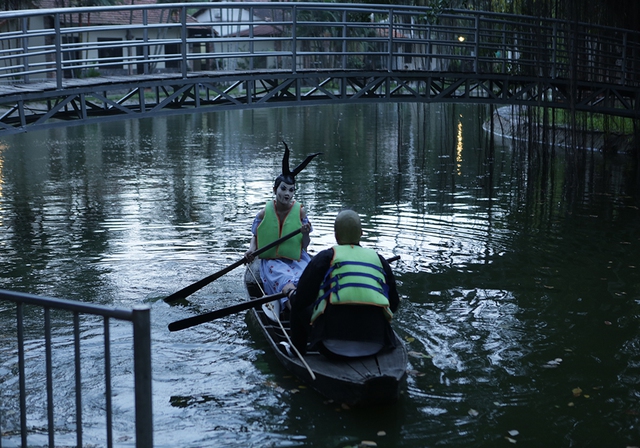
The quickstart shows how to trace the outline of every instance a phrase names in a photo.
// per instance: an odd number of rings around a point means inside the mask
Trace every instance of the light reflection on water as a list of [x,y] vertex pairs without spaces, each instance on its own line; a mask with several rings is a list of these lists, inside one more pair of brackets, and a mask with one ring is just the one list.
[[[380,446],[497,446],[511,430],[518,430],[517,446],[598,446],[605,442],[636,444],[638,339],[635,319],[640,292],[637,255],[640,243],[637,189],[632,188],[637,175],[624,172],[624,160],[580,159],[578,154],[556,154],[547,170],[536,159],[541,153],[525,153],[502,143],[491,147],[480,126],[486,110],[474,106],[380,105],[276,109],[172,117],[71,128],[11,137],[3,150],[0,247],[3,265],[0,287],[129,308],[142,302],[152,305],[155,439],[157,446],[299,446],[339,447],[374,439]],[[363,243],[386,256],[402,255],[394,265],[403,301],[395,325],[411,352],[407,389],[399,404],[383,410],[347,410],[325,401],[289,378],[237,315],[174,333],[167,332],[168,323],[245,300],[241,269],[231,272],[190,297],[190,306],[169,306],[160,299],[237,261],[247,248],[253,216],[269,197],[273,179],[279,172],[284,139],[292,150],[292,164],[314,151],[325,152],[298,176],[298,194],[313,222],[312,254],[333,244],[333,218],[342,208],[353,207],[363,216]],[[129,334],[125,325],[112,329],[117,445],[133,445]],[[0,393],[4,407],[14,396],[15,348],[2,342],[0,346]],[[100,445],[104,418],[98,392],[87,392],[88,442]],[[91,322],[83,323],[83,345],[87,350],[87,379],[100,368],[99,339]],[[35,327],[30,334],[33,360],[41,357],[43,338]],[[32,385],[44,384],[44,368],[34,363],[29,369]],[[16,422],[12,407],[0,414],[3,432]],[[60,443],[73,439],[72,425],[62,417]],[[29,413],[33,427],[45,427],[39,410]],[[63,365],[55,373],[73,382],[73,370]],[[61,346],[69,332],[60,320],[57,338]],[[0,321],[9,321],[11,309],[2,308]],[[534,160],[529,168],[518,161],[521,156]],[[6,341],[12,327],[5,324],[1,340]],[[585,161],[579,171],[566,161]],[[586,392],[576,398],[572,392],[577,386]]]

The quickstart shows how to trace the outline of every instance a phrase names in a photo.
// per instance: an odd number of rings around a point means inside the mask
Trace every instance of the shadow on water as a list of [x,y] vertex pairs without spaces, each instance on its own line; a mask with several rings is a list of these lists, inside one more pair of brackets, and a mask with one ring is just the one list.
[[[381,104],[238,111],[66,128],[8,138],[0,149],[0,242],[2,288],[125,307],[147,302],[152,308],[154,420],[156,446],[294,446],[347,447],[369,440],[381,447],[491,447],[515,443],[519,446],[640,446],[639,332],[640,276],[640,179],[633,157],[494,138],[482,128],[492,111],[481,106]],[[254,213],[270,198],[273,179],[280,171],[283,139],[290,145],[294,162],[315,151],[325,153],[299,174],[297,196],[313,220],[312,254],[333,244],[333,217],[345,207],[355,208],[363,218],[363,244],[386,256],[401,255],[394,267],[403,301],[394,321],[410,352],[410,372],[401,402],[385,409],[349,409],[326,401],[288,376],[262,342],[249,333],[240,314],[170,334],[168,323],[246,300],[240,269],[225,275],[174,307],[160,299],[235,262],[247,248]],[[15,324],[12,308],[0,308],[0,428],[9,435],[15,427],[15,380],[16,358],[11,336]],[[117,439],[126,444],[133,437],[127,365],[117,354]],[[97,429],[87,436],[99,445],[102,416],[99,400],[94,394],[84,413]],[[37,312],[26,311],[34,327],[27,329],[35,364],[43,344]],[[84,330],[89,360],[98,357],[90,321]],[[43,381],[44,370],[32,364],[32,385]],[[73,371],[61,364],[58,377],[72,379]],[[40,410],[28,413],[37,433]],[[129,341],[119,330],[113,333],[123,348]],[[68,392],[61,379],[60,394]],[[59,340],[66,334],[61,322]]]

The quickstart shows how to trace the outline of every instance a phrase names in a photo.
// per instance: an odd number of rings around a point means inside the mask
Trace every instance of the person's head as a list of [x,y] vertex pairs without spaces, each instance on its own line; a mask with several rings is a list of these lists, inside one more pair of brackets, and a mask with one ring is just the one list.
[[334,224],[334,233],[336,240],[339,245],[355,245],[359,244],[362,233],[361,221],[358,214],[352,210],[344,210],[337,215]]
[[295,192],[295,181],[290,183],[285,180],[279,180],[281,181],[276,180],[276,183],[273,189],[274,194],[276,198],[276,202],[281,203],[279,204],[290,206],[294,196]]

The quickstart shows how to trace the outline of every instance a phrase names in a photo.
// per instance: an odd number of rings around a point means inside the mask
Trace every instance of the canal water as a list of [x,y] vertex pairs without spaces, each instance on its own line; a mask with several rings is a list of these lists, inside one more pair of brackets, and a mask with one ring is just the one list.
[[[640,446],[640,336],[637,329],[640,299],[640,179],[636,165],[623,154],[607,157],[588,149],[549,148],[490,136],[481,125],[491,114],[485,105],[381,104],[249,110],[175,116],[70,127],[6,137],[0,141],[0,288],[125,308],[148,303],[152,320],[154,440],[157,447],[277,446],[348,447],[367,441],[381,447],[494,447],[498,446],[611,447]],[[352,208],[361,213],[364,229],[363,244],[386,256],[401,255],[394,267],[403,301],[393,323],[410,351],[410,374],[398,404],[379,409],[351,409],[327,401],[289,376],[246,324],[243,312],[172,334],[166,327],[171,322],[247,300],[239,268],[189,297],[189,303],[169,307],[162,298],[237,261],[247,249],[253,216],[271,196],[271,185],[281,166],[284,140],[289,144],[293,166],[311,152],[323,152],[298,177],[297,199],[304,204],[313,224],[311,254],[333,244],[332,220],[341,209]],[[104,446],[104,399],[101,392],[102,346],[100,321],[82,319],[84,441],[89,446]],[[74,445],[73,346],[68,318],[54,314],[54,362],[56,441],[62,446]],[[0,425],[3,446],[19,446],[14,307],[0,303]],[[127,324],[112,323],[114,403],[114,436],[117,446],[135,445],[131,372],[131,330]],[[40,315],[27,312],[28,424],[32,446],[46,445],[44,345]]]

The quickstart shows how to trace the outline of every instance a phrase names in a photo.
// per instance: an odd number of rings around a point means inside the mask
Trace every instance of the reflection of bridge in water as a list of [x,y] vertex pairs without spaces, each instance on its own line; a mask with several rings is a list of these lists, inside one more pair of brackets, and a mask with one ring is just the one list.
[[640,118],[640,33],[555,20],[472,11],[449,10],[436,14],[431,9],[393,6],[286,3],[191,3],[188,11],[199,9],[197,22],[187,11],[187,5],[148,5],[0,12],[0,135],[77,123],[240,108],[370,102],[459,102],[541,106]]

